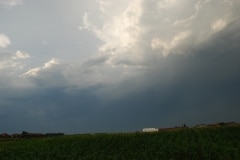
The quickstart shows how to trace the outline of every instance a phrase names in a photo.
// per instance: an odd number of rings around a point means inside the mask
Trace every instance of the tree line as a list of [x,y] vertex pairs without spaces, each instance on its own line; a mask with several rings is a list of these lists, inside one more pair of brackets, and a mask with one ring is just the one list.
[[34,138],[49,137],[62,136],[65,134],[63,133],[30,133],[26,131],[21,131],[23,132],[19,134],[19,133],[10,134],[6,133],[4,133],[0,134],[0,138]]

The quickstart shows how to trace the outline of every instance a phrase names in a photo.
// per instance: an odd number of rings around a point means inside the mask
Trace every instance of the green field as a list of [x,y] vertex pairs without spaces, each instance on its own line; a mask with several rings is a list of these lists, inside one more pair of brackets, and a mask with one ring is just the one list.
[[227,126],[221,127],[199,128],[188,128],[175,131],[163,131],[156,133],[129,133],[107,134],[93,134],[71,135],[67,135],[58,137],[44,138],[16,139],[0,139],[0,160],[89,160],[93,159],[100,160],[98,159],[107,160],[141,160],[178,159],[197,159],[202,160],[204,159],[229,160],[233,159],[240,160],[240,127],[238,126],[233,127]]

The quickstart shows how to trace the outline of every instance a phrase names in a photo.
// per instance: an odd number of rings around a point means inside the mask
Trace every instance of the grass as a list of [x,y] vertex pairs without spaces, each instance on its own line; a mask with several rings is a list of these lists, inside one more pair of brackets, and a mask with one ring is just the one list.
[[223,160],[240,159],[240,126],[229,127],[192,128],[175,131],[163,131],[156,133],[130,133],[108,134],[100,134],[68,135],[57,137],[43,138],[0,140],[0,160],[85,160],[94,159],[101,160],[99,159],[108,160],[138,160],[171,159],[214,159]]

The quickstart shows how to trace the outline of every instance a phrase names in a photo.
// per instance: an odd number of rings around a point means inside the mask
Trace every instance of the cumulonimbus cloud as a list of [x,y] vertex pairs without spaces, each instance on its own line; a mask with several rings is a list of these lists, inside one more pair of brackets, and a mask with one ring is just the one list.
[[[111,70],[114,72],[119,72],[119,79],[124,73],[129,72],[135,73],[141,69],[145,73],[146,68],[154,66],[161,59],[170,55],[185,55],[194,54],[193,50],[204,45],[213,39],[213,37],[224,32],[224,29],[239,19],[239,12],[236,6],[240,6],[240,2],[232,0],[229,1],[223,0],[216,1],[212,0],[195,0],[190,2],[187,0],[178,1],[174,0],[150,0],[152,1],[144,0],[124,1],[124,2],[104,0],[99,0],[99,9],[98,16],[93,13],[85,13],[80,30],[85,29],[92,33],[103,42],[99,49],[99,54],[108,57],[100,64],[94,65],[95,71],[90,74],[98,74],[98,77],[107,77],[108,75],[106,69]],[[120,7],[117,9],[112,9],[116,6]],[[82,66],[80,70],[85,70]],[[77,66],[74,70],[78,71]],[[90,62],[93,58],[88,59]]]
[[[62,65],[62,70],[59,74],[71,85],[78,85],[83,87],[87,87],[97,85],[104,85],[118,83],[122,81],[146,72],[149,68],[158,66],[158,60],[165,58],[171,55],[194,54],[192,50],[206,43],[214,36],[222,32],[238,18],[239,12],[236,6],[240,6],[240,2],[232,0],[228,1],[224,0],[215,1],[211,0],[195,0],[190,2],[186,0],[181,1],[171,0],[168,1],[164,0],[159,1],[157,0],[135,0],[130,2],[126,0],[122,1],[98,0],[99,10],[94,13],[85,13],[83,17],[82,25],[78,28],[87,30],[95,35],[102,43],[98,48],[98,52],[91,57]],[[52,59],[42,67],[36,67],[25,71],[20,77],[37,77],[44,71],[59,63],[58,59]],[[7,47],[11,42],[4,34],[0,40],[0,47]],[[23,58],[28,58],[28,55],[23,52],[18,51],[14,57],[18,59]],[[117,10],[114,6],[118,6]]]
[[[239,14],[236,10],[236,6],[239,6],[239,2],[221,0],[217,2],[209,0],[195,0],[190,2],[185,0],[181,1],[174,1],[176,0],[166,1],[163,0],[159,1],[154,0],[150,1],[142,0],[136,0],[129,2],[121,3],[123,2],[100,0],[99,2],[101,14],[101,19],[96,20],[96,16],[90,16],[86,12],[83,18],[83,25],[79,28],[88,30],[94,33],[96,37],[103,41],[103,45],[99,47],[99,52],[107,52],[116,55],[113,59],[120,57],[123,57],[124,53],[130,60],[132,54],[136,54],[132,57],[132,61],[142,56],[141,50],[150,47],[158,52],[158,53],[166,56],[171,53],[177,53],[184,52],[184,48],[182,45],[186,47],[194,45],[198,45],[207,40],[214,34],[224,29],[229,24],[237,18]],[[113,10],[114,6],[120,6],[120,9]],[[205,15],[213,12],[215,13],[210,16]],[[214,8],[210,7],[215,4]]]
[[11,42],[9,38],[4,34],[0,34],[0,48],[5,48],[11,44]]
[[[213,37],[221,33],[231,24],[238,19],[239,12],[237,8],[240,4],[240,2],[232,0],[228,1],[220,0],[218,2],[211,0],[195,0],[190,2],[186,0],[181,1],[169,0],[171,1],[161,0],[162,1],[154,0],[135,0],[130,2],[126,0],[122,1],[98,0],[99,10],[94,13],[85,13],[83,17],[82,25],[78,28],[87,30],[95,35],[102,43],[99,47],[97,53],[90,57],[61,65],[62,69],[58,74],[63,78],[71,85],[77,85],[82,87],[86,87],[98,85],[102,85],[115,84],[127,79],[146,72],[150,67],[158,67],[158,61],[172,55],[183,55],[194,54],[193,50],[206,44]],[[45,71],[59,63],[58,59],[52,59],[43,66],[30,69],[24,72],[21,77],[36,77],[41,75],[42,71]],[[24,52],[17,52],[14,58],[29,58]],[[6,40],[2,45],[7,46]],[[112,9],[118,6],[118,9]]]

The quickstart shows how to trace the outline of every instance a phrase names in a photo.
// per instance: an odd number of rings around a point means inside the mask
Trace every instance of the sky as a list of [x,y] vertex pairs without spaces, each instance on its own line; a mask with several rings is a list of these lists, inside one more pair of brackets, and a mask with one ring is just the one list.
[[125,132],[137,131],[151,127],[157,128],[181,126],[183,124],[190,126],[205,123],[240,121],[240,44],[240,0],[121,0],[88,0],[84,1],[72,0],[0,0],[0,132],[15,133],[20,133],[24,130],[30,132],[62,132],[66,133]]

